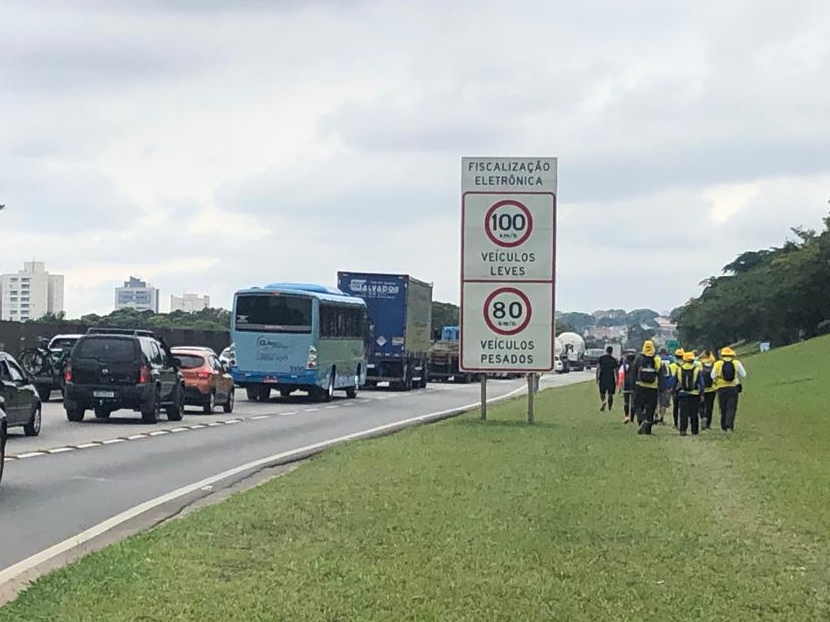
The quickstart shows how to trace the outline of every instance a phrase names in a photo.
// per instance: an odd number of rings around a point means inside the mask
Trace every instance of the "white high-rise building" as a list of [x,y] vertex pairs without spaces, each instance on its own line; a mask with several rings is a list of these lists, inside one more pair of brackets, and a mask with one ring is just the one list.
[[159,290],[155,288],[149,283],[131,276],[128,281],[124,282],[123,286],[115,288],[115,309],[134,308],[140,311],[145,311],[149,310],[158,313],[159,309]]
[[46,270],[44,262],[24,262],[24,268],[16,273],[0,274],[0,319],[8,321],[25,321],[38,319],[49,313],[57,314],[64,311],[64,275],[50,275]]
[[185,293],[181,296],[170,295],[170,311],[181,311],[189,313],[194,313],[210,307],[210,297],[206,295],[193,294],[189,293]]

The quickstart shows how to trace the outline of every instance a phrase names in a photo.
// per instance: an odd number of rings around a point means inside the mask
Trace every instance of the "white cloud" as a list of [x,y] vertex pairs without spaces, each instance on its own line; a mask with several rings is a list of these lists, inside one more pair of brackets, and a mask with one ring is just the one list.
[[[216,304],[227,304],[235,288],[277,280],[333,282],[337,269],[400,271],[435,282],[437,297],[457,301],[459,157],[473,154],[548,154],[560,156],[559,303],[564,308],[674,306],[697,292],[696,284],[745,249],[779,244],[793,225],[818,226],[830,191],[830,42],[826,34],[830,5],[806,1],[671,2],[594,0],[576,4],[533,2],[382,3],[378,0],[297,2],[142,2],[83,0],[70,8],[54,0],[0,6],[0,82],[0,201],[10,206],[0,217],[0,264],[9,269],[34,256],[66,275],[69,314],[109,310],[113,287],[132,273],[153,280],[165,298],[186,288],[210,294]],[[641,268],[641,257],[654,257],[654,267]]]

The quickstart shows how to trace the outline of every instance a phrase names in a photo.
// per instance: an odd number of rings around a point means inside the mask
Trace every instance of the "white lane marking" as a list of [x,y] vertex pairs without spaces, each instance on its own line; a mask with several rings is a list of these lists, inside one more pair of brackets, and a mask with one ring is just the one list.
[[287,416],[296,415],[297,413],[297,411],[286,411],[288,412],[280,413],[279,412],[278,416]]
[[190,430],[202,429],[206,427],[204,424],[197,424],[195,425],[188,426]]
[[331,409],[335,409],[341,407],[338,405],[333,405],[325,407],[326,410]]
[[107,445],[112,444],[125,442],[125,439],[117,438],[115,439],[106,440],[101,444]]
[[[310,452],[319,451],[338,444],[362,438],[400,427],[428,421],[452,414],[464,412],[476,408],[481,403],[477,401],[463,406],[409,418],[379,426],[270,456],[247,463],[170,492],[135,506],[59,543],[54,545],[0,571],[0,586],[39,565],[60,555],[88,541],[127,521],[168,502],[249,470],[283,460],[300,457]],[[490,403],[505,400],[525,390],[525,387],[520,387],[504,395],[487,401]]]
[[209,427],[214,427],[224,425],[223,422],[211,422],[206,425]]
[[44,452],[40,452],[36,451],[35,452],[31,452],[20,454],[16,456],[18,459],[22,459],[41,456],[46,455]]
[[157,431],[150,432],[149,435],[150,437],[168,434],[170,432],[167,430],[155,430]]
[[76,449],[73,447],[61,447],[53,449],[52,449],[47,452],[50,454],[58,454],[73,451]]
[[271,415],[258,415],[260,416],[256,416],[249,418],[252,420],[259,420],[266,419],[271,417]]
[[173,433],[177,433],[187,431],[190,429],[186,427],[178,427],[176,428],[170,429],[169,431]]
[[127,440],[138,440],[143,438],[147,438],[147,434],[135,434],[137,435],[132,435],[127,437]]
[[309,409],[304,409],[304,412],[314,412],[319,411],[319,408],[307,408]]
[[238,419],[232,419],[225,421],[225,425],[229,425],[239,423],[243,422],[242,421]]
[[102,444],[100,443],[96,441],[97,442],[91,442],[82,444],[77,446],[78,449],[83,449],[95,447],[96,447]]

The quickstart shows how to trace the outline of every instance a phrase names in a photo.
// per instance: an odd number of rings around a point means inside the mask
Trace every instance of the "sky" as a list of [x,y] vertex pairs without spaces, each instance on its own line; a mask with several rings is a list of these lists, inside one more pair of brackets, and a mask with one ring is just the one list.
[[830,3],[798,0],[550,1],[505,2],[468,0],[396,3],[367,0],[75,0],[0,0],[0,204],[0,271],[17,271],[25,260],[38,259],[66,277],[65,307],[70,316],[112,310],[115,287],[132,274],[159,286],[165,311],[171,294],[208,293],[215,306],[229,306],[235,289],[277,281],[335,283],[337,270],[407,273],[435,284],[435,299],[458,302],[461,156],[558,156],[557,308],[564,310],[650,307],[665,311],[700,293],[698,282],[718,271],[741,251],[781,244],[796,224],[817,228],[830,209]]

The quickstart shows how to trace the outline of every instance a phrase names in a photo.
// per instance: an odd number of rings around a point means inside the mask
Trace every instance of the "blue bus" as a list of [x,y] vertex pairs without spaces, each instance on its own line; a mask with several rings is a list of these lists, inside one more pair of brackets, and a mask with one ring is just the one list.
[[273,388],[285,398],[295,391],[307,391],[313,398],[328,401],[332,399],[335,390],[345,390],[347,397],[354,398],[366,379],[368,327],[366,303],[362,299],[345,294],[339,290],[309,284],[276,283],[242,290],[234,295],[231,331],[235,362],[232,371],[235,383],[245,389],[249,400],[268,400]]

